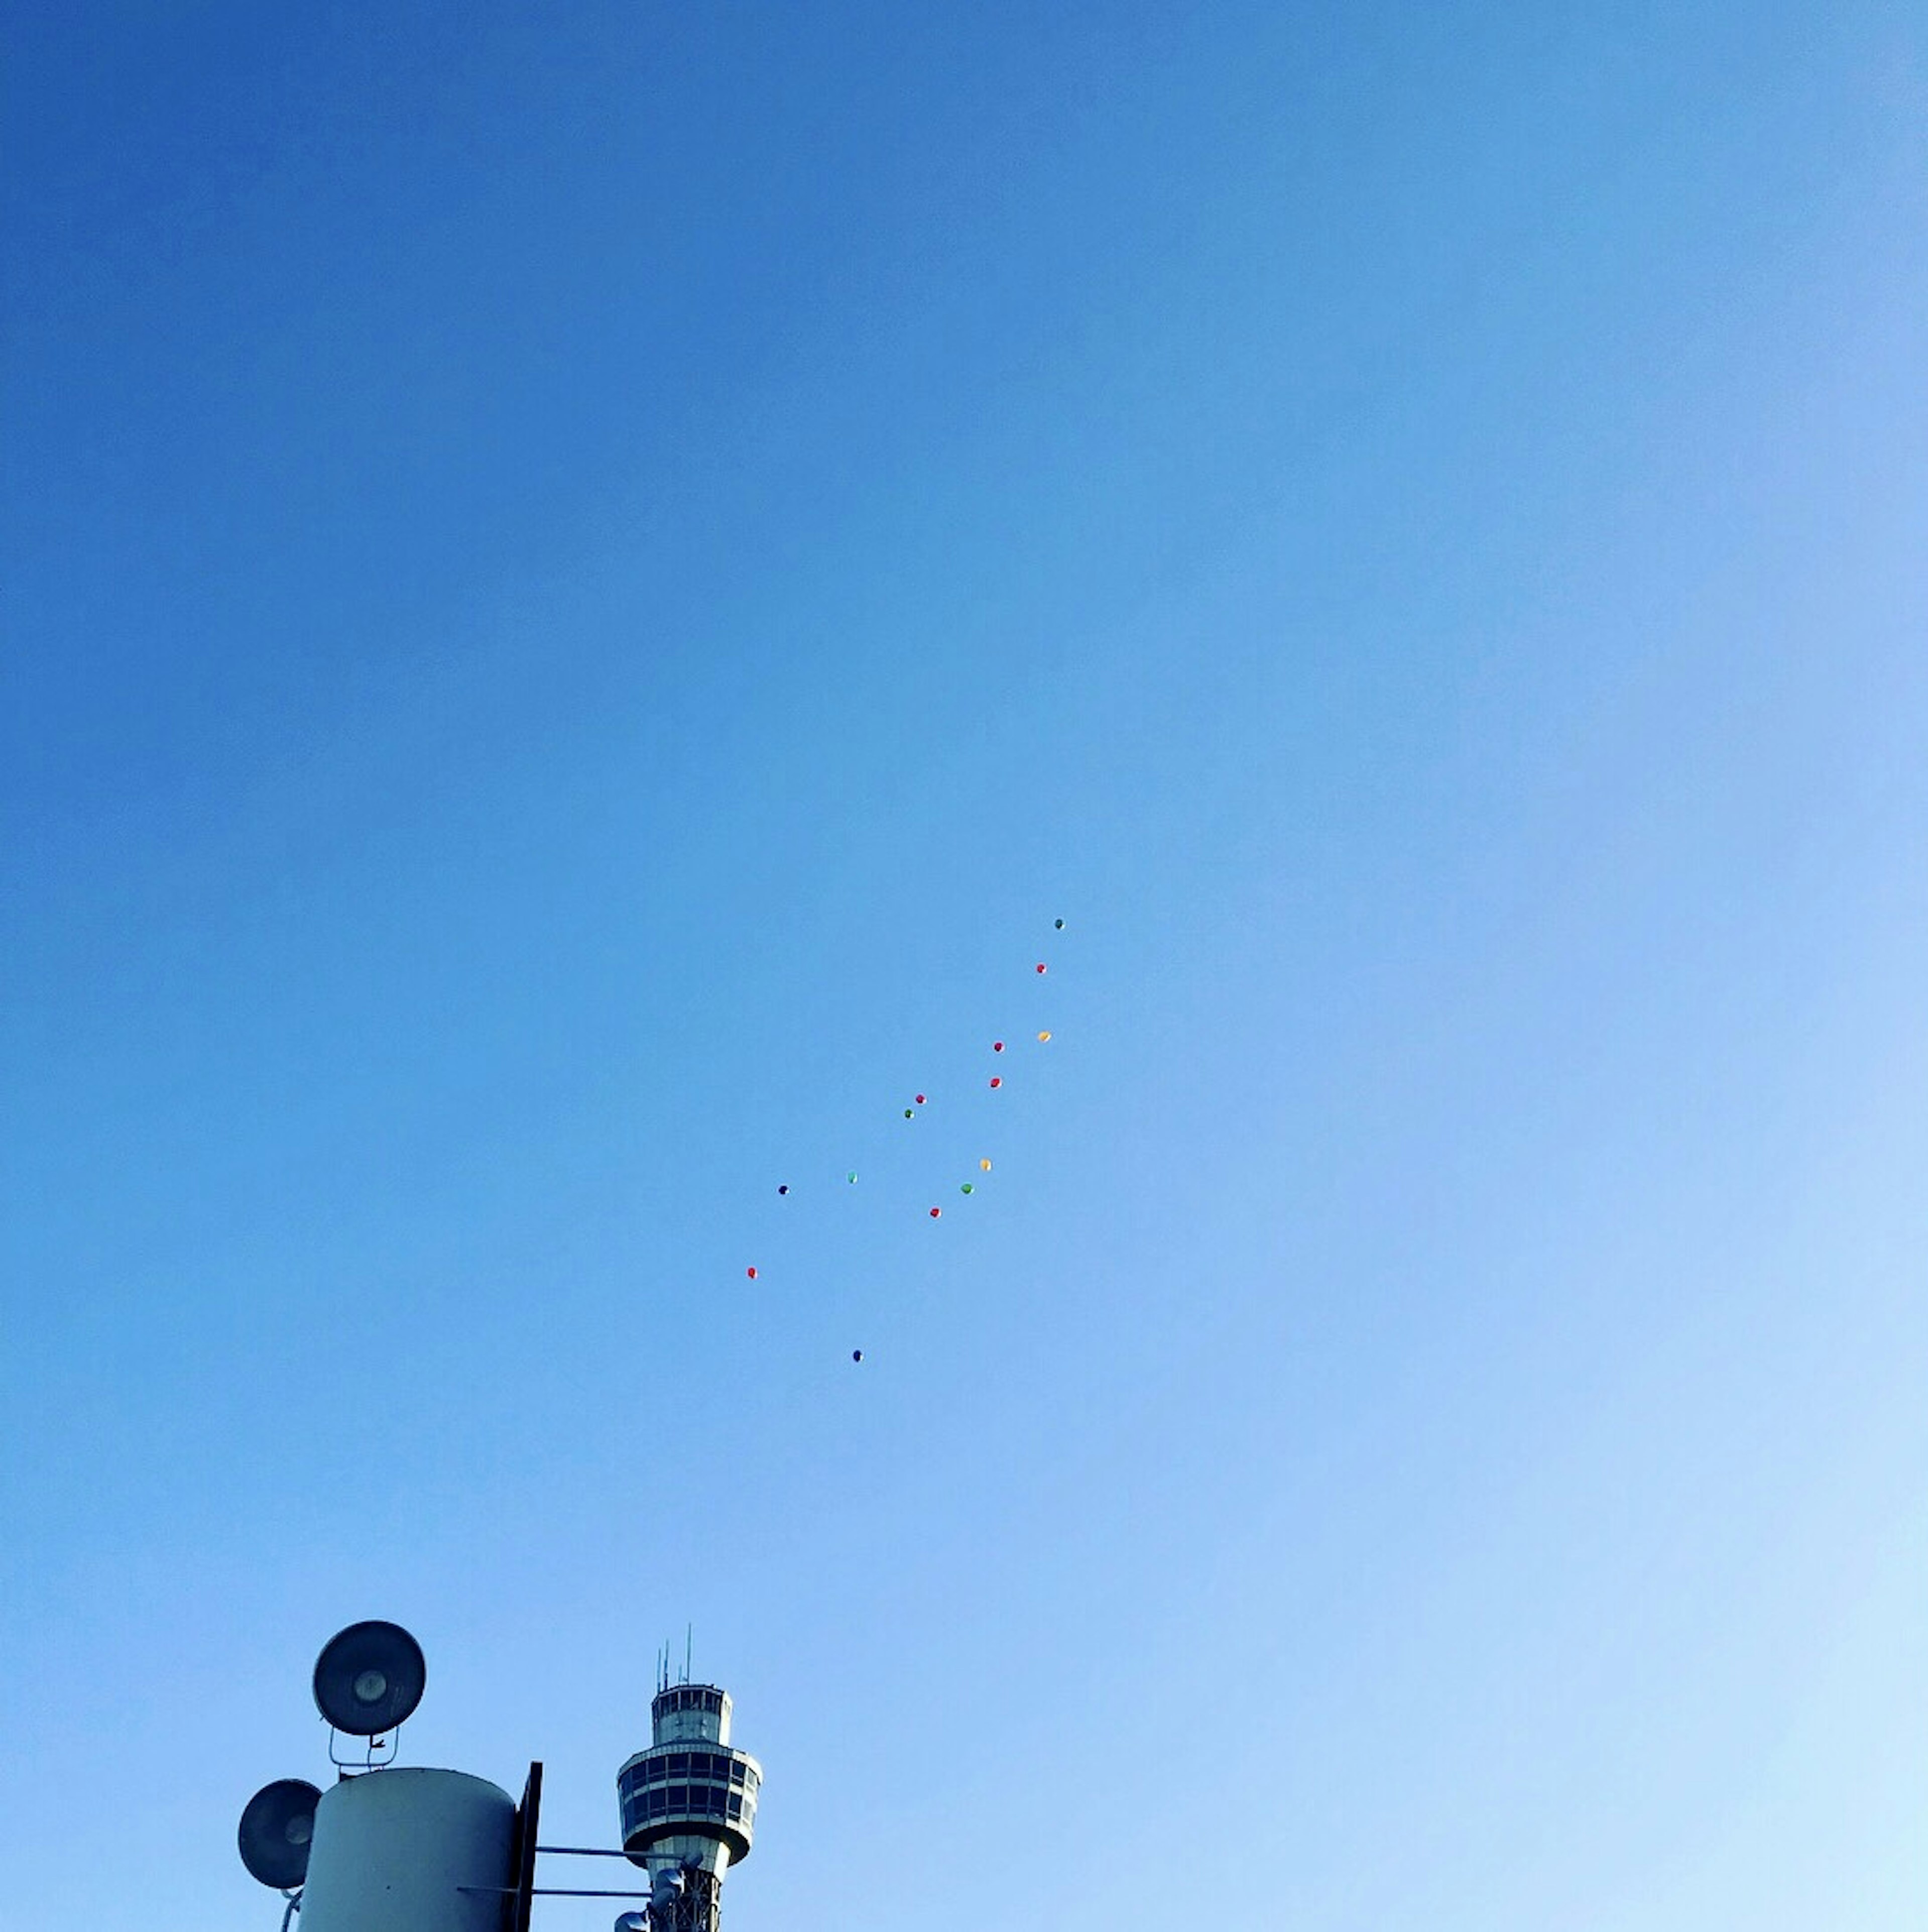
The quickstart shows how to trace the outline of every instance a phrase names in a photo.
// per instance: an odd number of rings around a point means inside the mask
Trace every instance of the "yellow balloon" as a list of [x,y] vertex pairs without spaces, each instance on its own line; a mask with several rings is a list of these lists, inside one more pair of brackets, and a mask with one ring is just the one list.
[[1053,1036],[1048,1030],[1039,1032],[1037,1040],[1041,1042],[1048,1042]]
[[992,1163],[989,1157],[981,1158],[980,1163],[981,1170],[987,1172],[991,1170]]

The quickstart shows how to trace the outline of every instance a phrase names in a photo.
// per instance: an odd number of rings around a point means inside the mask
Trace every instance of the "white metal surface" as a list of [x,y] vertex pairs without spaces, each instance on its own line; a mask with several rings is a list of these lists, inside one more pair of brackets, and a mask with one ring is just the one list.
[[487,1780],[448,1770],[397,1767],[353,1778],[324,1792],[316,1810],[307,1880],[299,1916],[301,1932],[499,1932],[512,1858],[514,1805],[507,1793]]

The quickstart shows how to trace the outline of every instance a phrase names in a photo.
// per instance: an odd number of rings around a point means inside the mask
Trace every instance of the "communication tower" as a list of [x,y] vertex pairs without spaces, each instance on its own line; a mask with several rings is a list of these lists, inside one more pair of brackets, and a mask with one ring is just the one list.
[[625,1761],[616,1775],[623,1850],[652,1874],[649,1932],[718,1932],[721,1882],[730,1864],[747,1858],[751,1846],[762,1772],[757,1760],[731,1744],[732,1702],[727,1694],[715,1685],[669,1681],[665,1663],[652,1706],[652,1744]]

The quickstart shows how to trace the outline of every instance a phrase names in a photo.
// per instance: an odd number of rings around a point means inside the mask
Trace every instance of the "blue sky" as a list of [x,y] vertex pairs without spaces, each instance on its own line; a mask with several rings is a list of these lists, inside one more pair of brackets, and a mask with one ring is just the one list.
[[[378,1615],[416,1631],[431,1678],[404,1754],[519,1784],[544,1759],[553,1840],[609,1842],[616,1765],[644,1740],[656,1645],[687,1624],[767,1773],[756,1854],[726,1894],[734,1932],[823,1917],[904,1932],[1108,1927],[1193,1895],[1228,1928],[1903,1928],[1928,1915],[1919,1713],[1928,1684],[1928,1112],[1927,32],[1908,6],[1511,8],[564,4],[92,9],[19,22],[6,83],[4,818],[4,1606],[19,1776],[0,1819],[11,1924],[268,1925],[232,1834],[258,1784],[326,1769],[306,1672],[333,1630]],[[606,1925],[604,1906],[553,1900],[544,1928]]]

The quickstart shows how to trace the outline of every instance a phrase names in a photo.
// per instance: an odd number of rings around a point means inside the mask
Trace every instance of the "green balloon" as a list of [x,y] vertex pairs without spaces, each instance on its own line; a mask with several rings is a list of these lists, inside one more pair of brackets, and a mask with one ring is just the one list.
[[856,1171],[851,1171],[847,1174],[847,1182],[853,1184],[856,1182],[858,1177]]
[[961,1192],[967,1196],[973,1193],[974,1187],[972,1183],[961,1184]]
[[913,1119],[914,1116],[914,1109],[907,1107],[904,1111],[904,1116],[907,1120]]

